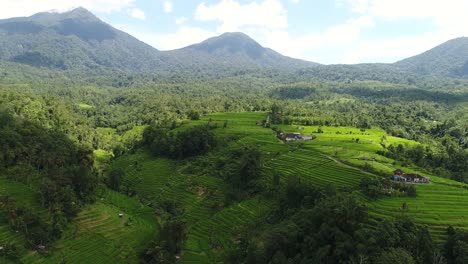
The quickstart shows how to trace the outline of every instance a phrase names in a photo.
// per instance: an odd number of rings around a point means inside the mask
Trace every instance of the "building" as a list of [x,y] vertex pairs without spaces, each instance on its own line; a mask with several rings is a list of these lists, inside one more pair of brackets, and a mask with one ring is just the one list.
[[297,132],[293,132],[295,133],[280,134],[280,138],[284,141],[289,142],[289,141],[306,140],[313,140],[314,138],[312,135],[308,136],[304,136]]
[[261,121],[257,121],[256,124],[258,126],[264,126],[266,122],[266,120],[259,120]]
[[395,181],[405,182],[418,183],[429,183],[430,179],[431,178],[427,177],[417,174],[405,174],[402,170],[398,169],[393,172],[393,174],[392,179]]

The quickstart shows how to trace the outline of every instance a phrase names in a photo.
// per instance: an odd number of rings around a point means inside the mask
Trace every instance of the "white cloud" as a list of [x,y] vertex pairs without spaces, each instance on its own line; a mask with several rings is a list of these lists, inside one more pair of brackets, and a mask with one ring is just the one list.
[[[253,2],[242,4],[233,0],[222,0],[215,4],[209,5],[202,3],[197,7],[195,14],[195,19],[201,21],[217,21],[219,24],[216,30],[217,34],[233,31],[241,31],[246,33],[255,39],[262,45],[273,49],[285,55],[298,58],[317,61],[317,58],[323,58],[327,63],[329,58],[320,52],[333,50],[333,56],[338,55],[358,41],[361,35],[362,30],[375,26],[373,18],[365,15],[361,15],[356,18],[352,18],[345,21],[341,24],[335,25],[318,32],[311,32],[303,35],[293,36],[288,31],[288,12],[278,0],[264,0],[260,2]],[[334,57],[335,60],[339,59]]]
[[188,19],[185,17],[180,17],[176,19],[176,24],[179,25],[184,24]]
[[171,13],[173,9],[173,5],[171,1],[164,1],[163,5],[164,7],[164,12],[167,13]]
[[359,44],[346,51],[343,60],[340,62],[347,63],[359,63],[369,61],[392,62],[418,54],[435,46],[440,44],[447,39],[443,39],[433,34],[424,34],[424,35],[408,37],[400,37],[392,39],[369,40],[360,42]]
[[363,62],[391,62],[402,59],[406,57],[418,54],[427,50],[450,39],[468,35],[468,17],[466,13],[468,9],[468,1],[464,0],[447,0],[443,1],[429,0],[341,0],[337,2],[338,7],[348,6],[352,12],[371,17],[375,20],[392,21],[405,21],[410,27],[412,21],[423,20],[428,23],[433,23],[434,27],[431,31],[426,33],[422,32],[417,35],[405,36],[383,39],[365,39],[357,41],[355,45],[344,50],[345,55],[344,62],[350,63]]
[[349,44],[359,40],[361,34],[361,30],[367,27],[371,28],[374,27],[374,22],[372,18],[367,16],[360,16],[362,17],[349,19],[346,23],[339,25],[331,27],[325,32],[325,38],[329,44]]
[[56,11],[66,11],[80,6],[88,9],[92,11],[109,13],[115,11],[120,11],[125,8],[130,7],[136,0],[72,0],[68,1],[60,0],[43,0],[39,1],[23,0],[1,0],[0,19],[5,18],[23,16],[29,16],[36,13],[53,10]]
[[312,33],[295,36],[293,36],[286,30],[260,31],[254,32],[248,32],[263,45],[271,48],[285,55],[297,58],[314,61],[323,62],[328,62],[331,60],[339,60],[339,56],[348,48],[359,39],[362,29],[374,27],[374,21],[370,17],[362,16],[357,18],[349,19],[345,23],[331,27],[321,32]]
[[380,17],[391,18],[389,19],[406,18],[436,18],[439,20],[451,20],[455,17],[463,16],[468,9],[468,2],[465,0],[447,0],[443,1],[435,0],[413,0],[409,1],[405,0],[345,0],[347,4],[349,4],[354,12],[365,13]]
[[157,39],[155,39],[154,44],[158,47],[163,50],[167,50],[181,48],[196,43],[201,42],[209,38],[213,37],[217,35],[216,33],[211,31],[196,27],[183,26],[178,29],[178,31],[174,33],[164,34],[158,35]]
[[466,26],[468,23],[468,16],[466,15],[468,10],[468,1],[464,0],[447,0],[443,1],[433,0],[413,0],[409,1],[405,0],[339,0],[343,3],[347,4],[353,12],[367,15],[375,18],[394,21],[399,19],[414,20],[425,19],[432,20],[437,28],[435,29],[445,34],[451,32],[459,35],[468,34],[468,29]]
[[300,0],[291,0],[291,2],[295,4],[299,3]]
[[198,27],[182,26],[174,33],[156,33],[149,31],[142,30],[139,28],[132,27],[127,25],[116,25],[117,28],[128,33],[142,41],[160,50],[169,50],[181,48],[188,46],[192,44],[204,41],[208,38],[216,36],[216,32],[214,32],[204,29]]
[[133,8],[133,9],[128,10],[128,13],[134,18],[142,20],[145,20],[146,18],[145,14],[141,9],[137,8]]
[[239,31],[243,28],[248,27],[254,27],[271,30],[274,29],[286,29],[288,25],[287,16],[287,12],[279,0],[263,0],[261,3],[253,2],[243,5],[233,0],[223,0],[216,4],[207,6],[204,2],[197,6],[194,19],[202,21],[217,21],[222,24],[217,29],[217,33],[226,32]]

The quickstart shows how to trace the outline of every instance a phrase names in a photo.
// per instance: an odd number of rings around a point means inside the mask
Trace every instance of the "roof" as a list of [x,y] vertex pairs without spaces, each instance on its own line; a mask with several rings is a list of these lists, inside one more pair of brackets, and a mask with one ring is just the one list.
[[428,178],[418,174],[406,174],[404,175],[403,176],[403,177],[408,178],[419,178],[421,179]]

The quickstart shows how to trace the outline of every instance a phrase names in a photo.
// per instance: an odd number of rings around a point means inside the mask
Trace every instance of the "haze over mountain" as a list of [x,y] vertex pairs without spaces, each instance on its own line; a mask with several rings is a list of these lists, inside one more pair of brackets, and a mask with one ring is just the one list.
[[391,77],[383,79],[388,80],[397,75],[406,75],[456,77],[468,77],[468,38],[460,38],[449,41],[422,54],[391,64],[326,65],[305,61],[284,56],[271,49],[263,47],[250,37],[242,33],[227,33],[184,48],[168,51],[160,51],[105,23],[84,8],[78,8],[66,13],[39,13],[32,16],[0,20],[0,61],[17,63],[55,70],[67,70],[92,72],[98,70],[113,70],[131,72],[162,73],[186,73],[204,76],[225,76],[243,74],[248,72],[269,71],[304,74],[308,76],[329,76],[328,79],[344,78],[355,79],[382,79],[381,75],[390,73]]
[[436,75],[456,77],[468,77],[468,37],[462,37],[450,40],[436,47],[421,54],[397,62],[394,64],[417,74],[428,75]]

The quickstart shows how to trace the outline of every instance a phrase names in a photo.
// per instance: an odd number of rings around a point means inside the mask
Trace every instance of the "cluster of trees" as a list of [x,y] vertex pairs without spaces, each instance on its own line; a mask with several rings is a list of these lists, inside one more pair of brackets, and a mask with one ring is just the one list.
[[462,230],[456,229],[450,226],[447,230],[447,236],[448,234],[447,240],[444,246],[444,251],[446,259],[448,264],[460,264],[468,262],[468,233]]
[[259,183],[262,177],[261,169],[263,160],[261,150],[255,145],[247,145],[232,142],[226,143],[226,147],[218,150],[207,155],[199,157],[190,164],[185,170],[186,173],[201,175],[211,175],[223,179],[227,187],[224,204],[226,206],[244,199],[262,191],[262,187]]
[[363,177],[360,182],[360,188],[363,193],[368,196],[372,198],[376,198],[384,196],[398,195],[401,194],[406,195],[414,198],[417,194],[415,185],[394,182],[388,179],[382,178],[377,178]]
[[33,209],[19,205],[16,202],[13,198],[6,196],[0,196],[0,212],[6,215],[9,226],[14,230],[22,233],[26,239],[26,248],[35,250],[42,246],[48,245],[48,243],[60,238],[66,221],[60,214],[55,214],[47,219],[42,218]]
[[445,177],[464,182],[468,180],[466,173],[468,170],[468,152],[457,144],[450,138],[446,136],[441,141],[432,148],[419,145],[410,146],[401,144],[388,146],[385,151],[378,151],[377,153],[391,158],[397,160],[403,161],[405,165],[414,164],[420,167],[425,168],[439,176]]
[[399,263],[444,263],[438,261],[441,257],[426,227],[416,226],[412,220],[404,216],[394,220],[384,220],[378,223],[375,228],[369,228],[369,217],[366,206],[355,195],[344,192],[337,192],[333,187],[329,186],[324,189],[317,189],[300,182],[298,178],[293,177],[288,180],[287,186],[278,193],[278,206],[276,211],[268,217],[263,225],[248,230],[241,239],[235,250],[229,253],[227,259],[227,263]]
[[164,218],[164,222],[157,236],[144,251],[140,253],[140,259],[141,263],[154,264],[158,264],[175,263],[178,256],[181,252],[183,244],[187,238],[187,224],[181,216],[184,210],[175,203],[171,201],[163,201],[158,206]]
[[291,85],[280,87],[272,91],[272,96],[277,97],[280,99],[301,99],[306,97],[316,92],[317,90],[314,86],[309,83],[299,83]]
[[18,257],[18,249],[15,244],[11,243],[8,243],[4,245],[2,250],[0,250],[0,257],[4,257],[8,259],[13,262],[13,261],[17,261]]
[[181,159],[206,153],[216,147],[216,139],[209,125],[205,125],[201,126],[197,126],[180,131],[177,132],[169,131],[165,128],[154,126],[150,126],[145,129],[143,136],[143,142],[153,155],[158,156],[163,156],[176,159]]
[[162,227],[160,231],[159,235],[148,247],[144,252],[140,254],[140,259],[142,263],[154,264],[158,264],[175,263],[177,254],[181,253],[182,246],[185,241],[187,237],[187,232],[186,223],[179,218],[175,218],[167,221]]
[[[27,239],[29,248],[34,248],[40,244],[45,245],[59,238],[68,223],[77,213],[82,205],[93,201],[97,183],[97,178],[93,170],[93,160],[92,151],[85,146],[79,145],[64,134],[57,127],[45,128],[41,125],[19,117],[4,111],[0,111],[0,147],[3,151],[0,155],[0,174],[8,177],[13,180],[30,185],[40,203],[47,211],[47,215],[40,215],[28,206],[17,206],[14,197],[3,197],[0,210],[6,215],[11,227],[15,230],[21,231]],[[54,112],[50,111],[49,114],[53,120]]]
[[261,177],[262,154],[256,145],[246,146],[241,145],[239,146],[235,146],[230,149],[226,155],[217,159],[215,164],[215,168],[218,172],[219,176],[223,178],[230,188],[228,189],[225,201],[226,205],[239,201],[251,195],[259,190],[258,181]]

